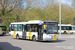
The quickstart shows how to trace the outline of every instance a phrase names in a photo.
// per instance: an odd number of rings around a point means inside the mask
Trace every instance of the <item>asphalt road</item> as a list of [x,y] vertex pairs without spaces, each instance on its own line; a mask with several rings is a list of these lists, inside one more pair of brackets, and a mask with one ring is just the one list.
[[71,35],[66,34],[62,34],[61,38],[59,35],[59,40],[57,41],[52,41],[48,42],[46,41],[47,42],[42,42],[36,41],[36,42],[28,40],[25,40],[19,39],[20,40],[14,39],[10,36],[6,35],[7,36],[0,36],[0,50],[75,50],[75,34],[69,34]]

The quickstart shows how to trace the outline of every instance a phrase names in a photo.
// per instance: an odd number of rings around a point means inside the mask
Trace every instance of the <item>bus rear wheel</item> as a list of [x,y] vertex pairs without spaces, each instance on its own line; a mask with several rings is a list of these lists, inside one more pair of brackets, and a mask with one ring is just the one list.
[[4,32],[3,31],[2,36],[4,36]]
[[36,39],[34,35],[32,38],[33,41],[36,41]]
[[17,39],[19,39],[19,35],[17,33],[16,38]]
[[64,30],[64,34],[67,34],[66,30],[65,32]]

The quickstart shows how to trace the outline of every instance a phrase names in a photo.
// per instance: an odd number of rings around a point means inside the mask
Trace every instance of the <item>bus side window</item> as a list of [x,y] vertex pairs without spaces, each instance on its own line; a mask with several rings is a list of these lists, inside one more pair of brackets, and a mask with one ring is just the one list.
[[11,31],[9,26],[9,33]]
[[75,27],[73,27],[72,30],[75,30]]
[[32,25],[31,26],[31,31],[33,32],[37,32],[37,26],[38,25],[34,24]]
[[37,32],[37,25],[35,28],[35,32]]
[[58,25],[58,29],[59,31],[59,27]]
[[68,28],[67,26],[67,30],[72,30],[72,27],[69,26]]
[[64,25],[63,30],[66,30],[66,27]]
[[31,32],[34,32],[34,26],[31,26]]
[[17,25],[15,23],[14,27],[14,31],[17,31]]
[[11,25],[11,31],[14,31],[14,25]]
[[72,30],[72,27],[69,27],[69,30]]
[[18,24],[17,27],[17,31],[22,31],[22,24]]
[[61,30],[64,30],[63,27],[64,26],[61,26]]
[[30,32],[31,32],[31,25],[27,25],[27,31]]

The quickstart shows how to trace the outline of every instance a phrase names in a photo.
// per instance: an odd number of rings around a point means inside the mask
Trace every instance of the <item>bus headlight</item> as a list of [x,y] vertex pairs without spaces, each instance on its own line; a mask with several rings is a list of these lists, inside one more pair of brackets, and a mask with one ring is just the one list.
[[49,37],[52,39],[53,39],[53,36],[50,35]]

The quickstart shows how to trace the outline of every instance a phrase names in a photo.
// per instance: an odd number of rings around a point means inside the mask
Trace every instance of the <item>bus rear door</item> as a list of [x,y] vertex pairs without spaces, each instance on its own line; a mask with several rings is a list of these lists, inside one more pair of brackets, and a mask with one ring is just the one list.
[[37,29],[38,33],[38,39],[39,41],[43,40],[43,36],[42,29],[42,25],[39,25]]
[[23,25],[23,39],[26,39],[26,25]]

